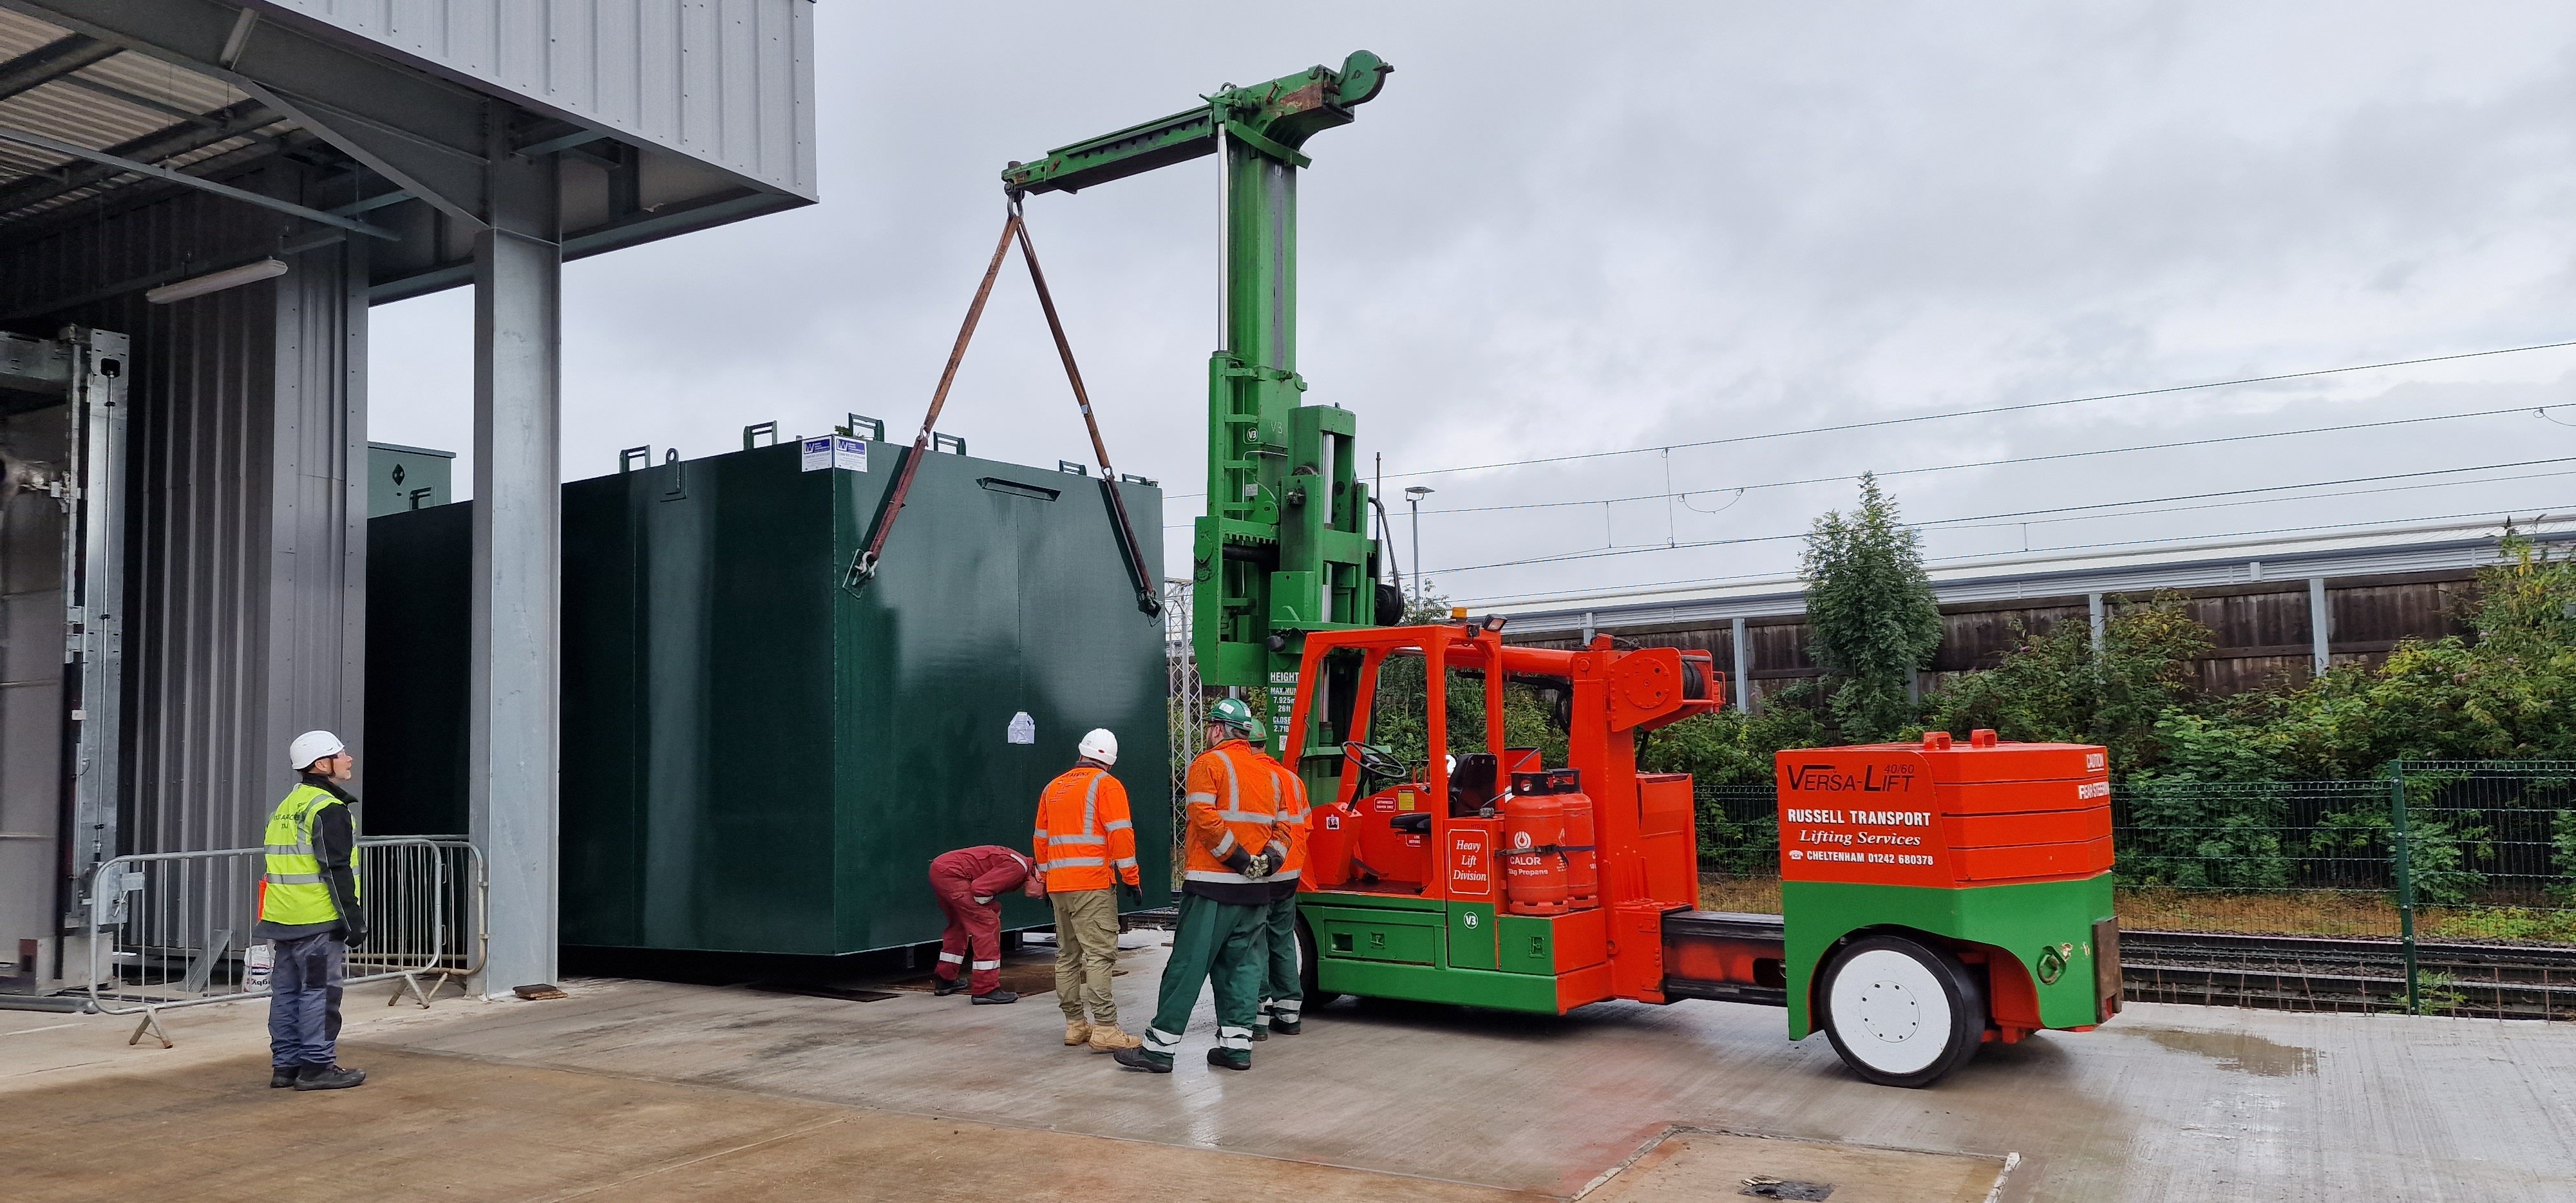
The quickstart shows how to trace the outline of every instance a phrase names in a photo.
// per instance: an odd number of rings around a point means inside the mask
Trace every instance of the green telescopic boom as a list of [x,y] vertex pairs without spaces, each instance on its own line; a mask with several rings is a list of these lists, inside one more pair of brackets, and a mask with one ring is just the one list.
[[1268,690],[1274,738],[1284,744],[1304,632],[1380,625],[1401,602],[1377,585],[1379,545],[1367,535],[1368,491],[1356,472],[1355,415],[1336,406],[1303,404],[1307,383],[1296,371],[1295,199],[1297,169],[1310,165],[1301,148],[1314,133],[1352,122],[1356,106],[1375,98],[1392,68],[1370,52],[1358,50],[1336,70],[1318,66],[1259,85],[1221,88],[1197,108],[1056,149],[1035,162],[1009,164],[1001,178],[1011,195],[1074,191],[1207,155],[1222,153],[1223,237],[1222,342],[1210,358],[1208,509],[1196,522],[1193,550],[1193,641],[1203,682]]

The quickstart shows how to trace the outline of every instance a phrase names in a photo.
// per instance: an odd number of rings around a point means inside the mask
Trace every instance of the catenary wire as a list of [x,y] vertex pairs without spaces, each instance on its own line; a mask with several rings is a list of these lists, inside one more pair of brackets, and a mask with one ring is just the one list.
[[[1693,441],[1451,467],[1387,473],[1388,477],[1400,479],[1595,459],[1625,455],[1732,444],[2034,410],[2324,376],[2574,347],[2576,339],[2477,351],[2127,391],[2045,401],[1923,414]],[[1171,500],[1204,497],[1201,493],[1168,494]]]

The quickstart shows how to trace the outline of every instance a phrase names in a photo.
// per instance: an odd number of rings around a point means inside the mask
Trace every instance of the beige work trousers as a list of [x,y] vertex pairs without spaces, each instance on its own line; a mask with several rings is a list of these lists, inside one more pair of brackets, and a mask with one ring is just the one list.
[[1048,893],[1053,907],[1058,948],[1055,978],[1060,1007],[1069,1022],[1086,1022],[1099,1026],[1115,1027],[1118,1022],[1111,981],[1120,927],[1111,889]]

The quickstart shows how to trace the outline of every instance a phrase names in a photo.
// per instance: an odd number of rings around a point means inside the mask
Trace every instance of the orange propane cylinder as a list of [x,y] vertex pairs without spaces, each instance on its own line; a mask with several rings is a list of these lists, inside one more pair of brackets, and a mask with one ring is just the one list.
[[1567,860],[1560,848],[1564,834],[1564,808],[1559,798],[1551,795],[1509,797],[1502,805],[1504,858],[1509,913],[1527,915],[1555,915],[1569,910]]
[[1564,832],[1561,847],[1568,866],[1568,892],[1570,909],[1588,909],[1598,906],[1598,865],[1595,848],[1594,806],[1587,794],[1565,793],[1555,796],[1564,809]]

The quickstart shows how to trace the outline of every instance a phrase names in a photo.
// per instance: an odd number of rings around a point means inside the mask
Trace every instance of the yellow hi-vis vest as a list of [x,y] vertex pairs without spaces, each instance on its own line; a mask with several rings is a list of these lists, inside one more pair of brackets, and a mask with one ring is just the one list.
[[[336,795],[308,784],[299,784],[283,799],[269,821],[264,834],[265,870],[260,919],[283,925],[310,925],[330,922],[342,918],[331,897],[313,846],[314,821],[323,807],[341,804]],[[352,867],[353,886],[357,877]]]

